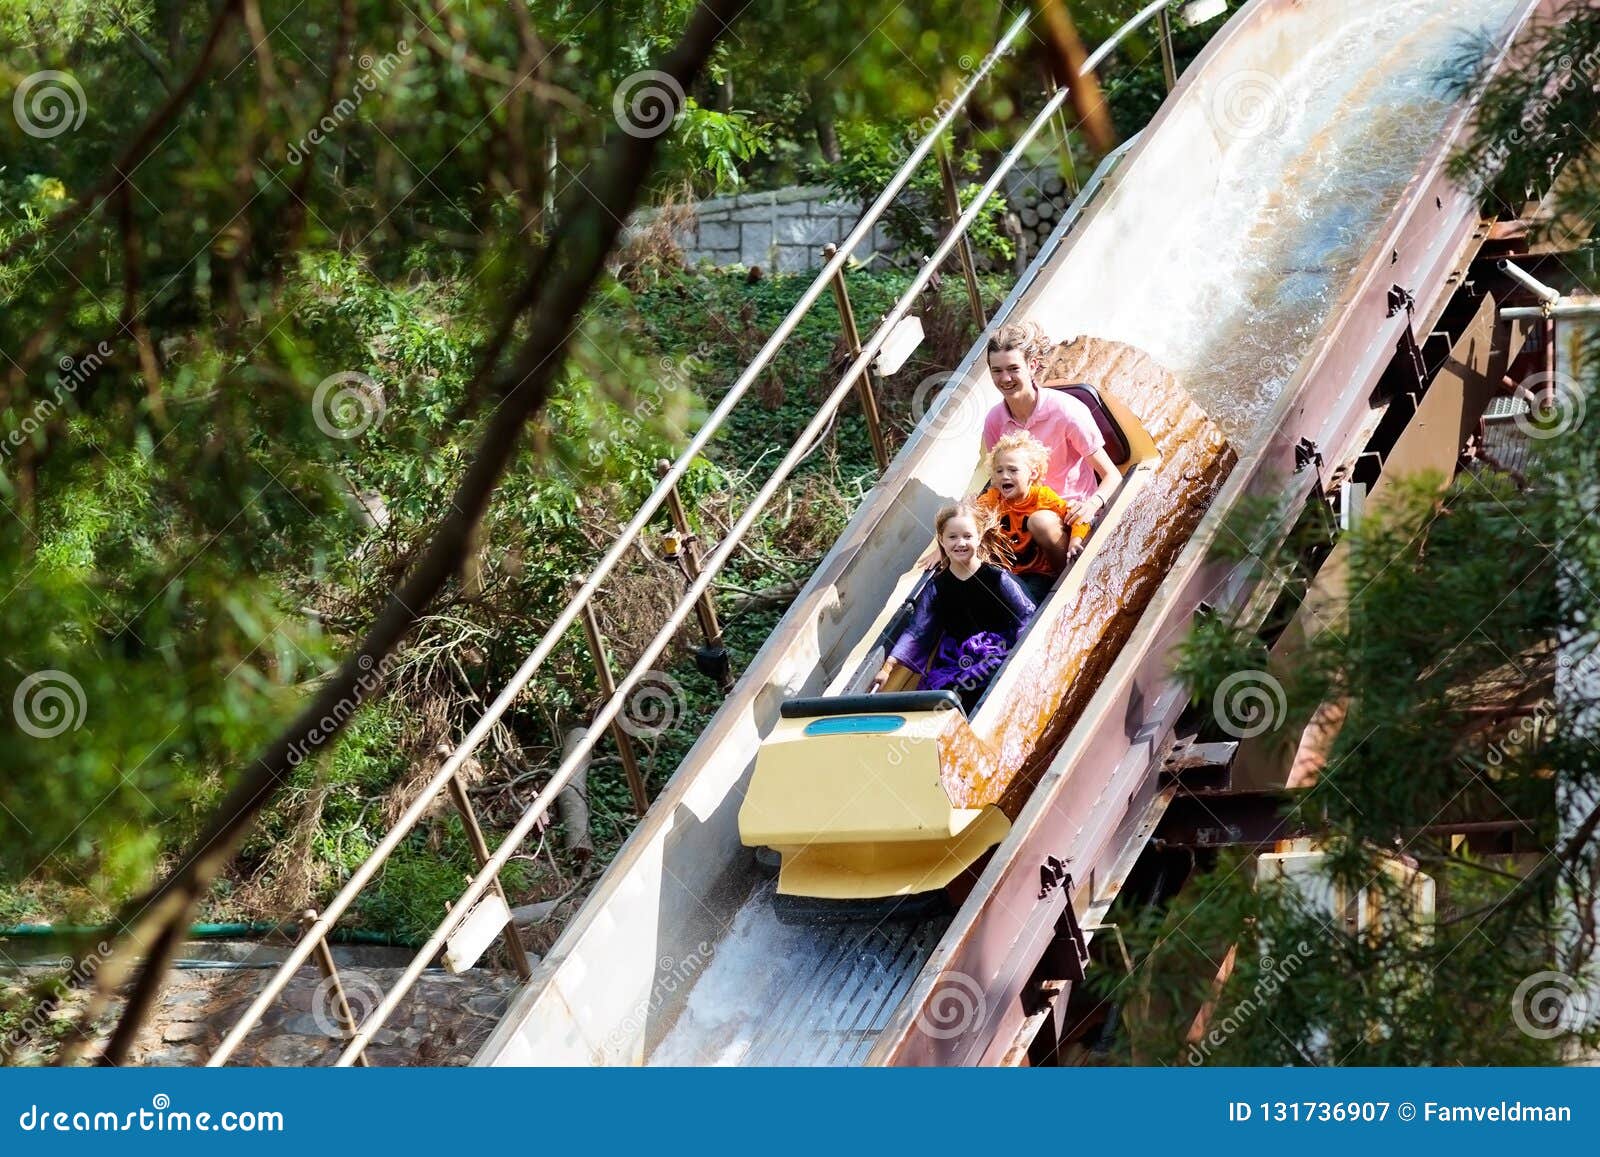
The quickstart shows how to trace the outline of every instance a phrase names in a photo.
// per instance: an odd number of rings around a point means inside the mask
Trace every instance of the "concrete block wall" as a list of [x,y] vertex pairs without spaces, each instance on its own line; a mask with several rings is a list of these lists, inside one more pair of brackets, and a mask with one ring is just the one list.
[[[801,186],[706,200],[696,206],[697,224],[677,237],[690,264],[759,266],[770,272],[799,272],[817,269],[822,263],[821,250],[825,244],[841,242],[860,218],[861,205],[832,200],[825,186]],[[864,261],[874,253],[894,247],[880,226],[857,248],[856,257]]]
[[[823,245],[841,242],[861,216],[862,205],[834,200],[825,186],[798,186],[706,200],[695,205],[696,224],[681,232],[677,239],[689,264],[758,266],[769,272],[806,272],[821,267]],[[1071,201],[1053,163],[1014,170],[1004,182],[1005,195],[1029,256],[1034,253]],[[858,247],[854,256],[863,262],[875,253],[892,253],[896,247],[880,224]]]

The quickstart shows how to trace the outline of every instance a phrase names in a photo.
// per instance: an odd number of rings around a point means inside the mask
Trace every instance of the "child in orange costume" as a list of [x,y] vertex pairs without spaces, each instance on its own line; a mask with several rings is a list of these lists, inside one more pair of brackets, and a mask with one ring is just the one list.
[[990,452],[991,486],[976,501],[994,512],[1013,555],[1011,571],[1036,602],[1042,602],[1060,571],[1080,554],[1091,526],[1086,520],[1071,521],[1072,509],[1065,500],[1041,482],[1049,460],[1049,449],[1030,434],[1018,431],[998,439]]

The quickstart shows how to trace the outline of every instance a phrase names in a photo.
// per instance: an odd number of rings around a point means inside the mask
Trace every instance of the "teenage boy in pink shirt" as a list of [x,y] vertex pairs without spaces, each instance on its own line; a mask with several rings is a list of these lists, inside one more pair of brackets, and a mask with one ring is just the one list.
[[[1040,388],[1035,381],[1051,343],[1034,323],[1013,323],[1001,327],[989,337],[987,357],[991,378],[1003,399],[986,416],[981,440],[986,454],[1003,435],[1020,431],[1030,433],[1050,450],[1049,464],[1042,482],[1067,502],[1068,510],[1062,522],[1042,529],[1064,535],[1073,522],[1094,522],[1105,511],[1122,478],[1104,446],[1104,440],[1087,406],[1063,391]],[[1059,544],[1043,543],[1049,551],[1055,546],[1066,549],[1065,538]]]

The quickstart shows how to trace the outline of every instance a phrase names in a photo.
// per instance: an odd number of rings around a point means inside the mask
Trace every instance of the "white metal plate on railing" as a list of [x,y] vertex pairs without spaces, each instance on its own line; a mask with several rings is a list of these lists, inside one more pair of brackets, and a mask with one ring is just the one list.
[[446,942],[443,958],[444,968],[453,973],[461,973],[473,966],[503,929],[511,922],[511,913],[505,901],[498,893],[490,892],[481,898]]
[[892,328],[882,345],[876,359],[876,368],[881,375],[888,377],[897,372],[921,343],[924,336],[924,328],[918,315],[911,314],[904,317]]

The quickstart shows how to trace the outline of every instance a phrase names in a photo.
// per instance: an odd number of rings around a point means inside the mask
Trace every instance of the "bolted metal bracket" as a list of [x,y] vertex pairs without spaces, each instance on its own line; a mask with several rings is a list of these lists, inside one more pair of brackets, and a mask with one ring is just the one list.
[[1302,437],[1295,445],[1294,452],[1295,472],[1299,473],[1314,463],[1320,469],[1323,464],[1323,460],[1317,445],[1308,438]]
[[1039,898],[1044,899],[1055,889],[1065,882],[1070,882],[1070,877],[1064,861],[1054,856],[1047,856],[1040,868],[1041,887],[1039,893]]
[[1415,307],[1415,300],[1412,293],[1398,284],[1393,284],[1387,292],[1387,310],[1386,317],[1394,317],[1403,310],[1409,313],[1413,312]]
[[1089,955],[1086,937],[1076,917],[1071,898],[1072,881],[1070,875],[1065,877],[1064,884],[1068,893],[1063,911],[1056,924],[1056,940],[1062,951],[1059,966],[1063,978],[1077,984],[1085,979]]

